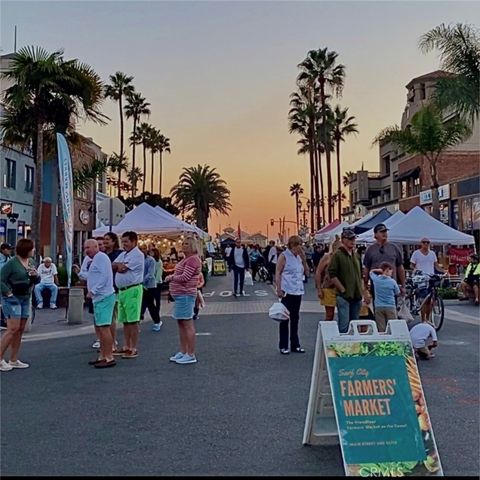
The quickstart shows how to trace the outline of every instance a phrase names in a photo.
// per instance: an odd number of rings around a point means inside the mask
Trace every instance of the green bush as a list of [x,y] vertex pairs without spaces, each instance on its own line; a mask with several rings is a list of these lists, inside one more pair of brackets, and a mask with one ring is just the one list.
[[457,299],[458,297],[458,293],[457,289],[450,287],[448,288],[439,288],[438,291],[440,298],[445,299]]
[[[64,287],[68,286],[67,285],[68,279],[66,267],[62,266],[57,267],[58,275],[59,286]],[[78,275],[74,272],[72,270],[71,282],[72,286],[76,285],[76,284],[79,280],[79,279]]]

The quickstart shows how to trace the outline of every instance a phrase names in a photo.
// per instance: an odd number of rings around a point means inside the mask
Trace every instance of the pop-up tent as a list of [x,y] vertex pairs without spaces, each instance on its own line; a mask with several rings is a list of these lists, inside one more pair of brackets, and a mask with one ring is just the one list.
[[[390,229],[397,223],[405,217],[404,213],[400,211],[397,211],[383,222],[377,222],[380,223],[384,223],[385,226]],[[357,236],[357,242],[374,243],[375,241],[374,234],[374,230],[373,228]]]
[[[139,234],[150,234],[169,235],[180,234],[184,232],[194,232],[194,227],[177,218],[172,215],[171,216],[163,215],[153,207],[146,203],[143,203],[138,206],[127,213],[123,219],[117,225],[112,228],[113,232],[120,234],[126,231],[133,231]],[[102,227],[93,231],[93,236],[98,236],[103,235],[109,231],[109,227]]]
[[356,234],[360,234],[365,232],[373,228],[380,223],[384,223],[388,218],[393,215],[385,208],[383,208],[375,214],[368,218],[367,216],[351,225],[350,226]]
[[155,210],[165,218],[169,219],[173,219],[176,221],[181,222],[184,226],[186,231],[195,233],[202,239],[207,240],[209,237],[208,233],[195,226],[188,223],[179,219],[169,212],[159,206],[155,206]]
[[330,243],[334,239],[336,235],[340,235],[343,229],[344,228],[350,226],[345,222],[340,222],[340,220],[336,220],[325,227],[316,232],[314,239],[318,242]]
[[455,245],[469,245],[474,244],[474,237],[456,230],[435,219],[421,208],[416,206],[398,222],[393,225],[388,233],[388,238],[390,242],[405,244],[419,244],[421,239],[424,237],[428,238],[433,244],[440,245],[444,245],[448,244]]

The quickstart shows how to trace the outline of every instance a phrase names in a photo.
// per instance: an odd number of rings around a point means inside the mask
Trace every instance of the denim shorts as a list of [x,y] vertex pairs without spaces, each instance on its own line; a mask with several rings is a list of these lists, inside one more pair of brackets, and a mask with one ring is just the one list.
[[174,319],[179,320],[190,320],[193,318],[196,296],[184,295],[174,295],[173,297],[175,301],[172,315]]
[[31,297],[15,297],[17,296],[6,297],[2,296],[2,309],[6,318],[9,319],[25,319],[29,317],[30,313]]

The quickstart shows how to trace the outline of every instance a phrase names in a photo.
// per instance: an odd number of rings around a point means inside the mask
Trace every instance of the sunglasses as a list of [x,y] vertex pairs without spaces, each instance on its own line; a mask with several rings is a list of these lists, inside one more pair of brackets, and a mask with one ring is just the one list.
[[430,244],[430,241],[422,241],[423,244]]

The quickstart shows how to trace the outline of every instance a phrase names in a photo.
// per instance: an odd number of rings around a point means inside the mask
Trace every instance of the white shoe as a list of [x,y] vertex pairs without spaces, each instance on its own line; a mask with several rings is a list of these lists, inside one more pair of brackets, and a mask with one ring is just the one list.
[[242,291],[241,295],[243,296],[247,296],[246,295],[245,291]]
[[9,364],[12,368],[17,368],[24,369],[29,367],[30,366],[28,363],[22,362],[21,361],[17,359],[15,362],[10,361]]
[[169,361],[174,362],[181,358],[185,355],[183,352],[177,352],[177,353],[169,358]]
[[50,307],[52,309],[57,309],[57,308],[56,304],[51,304]]
[[39,303],[36,308],[39,309],[43,309],[43,303]]
[[101,341],[97,340],[92,344],[92,348],[93,348],[97,349],[100,348],[100,342]]
[[9,371],[13,369],[13,367],[8,363],[4,360],[1,360],[0,365],[0,371]]

